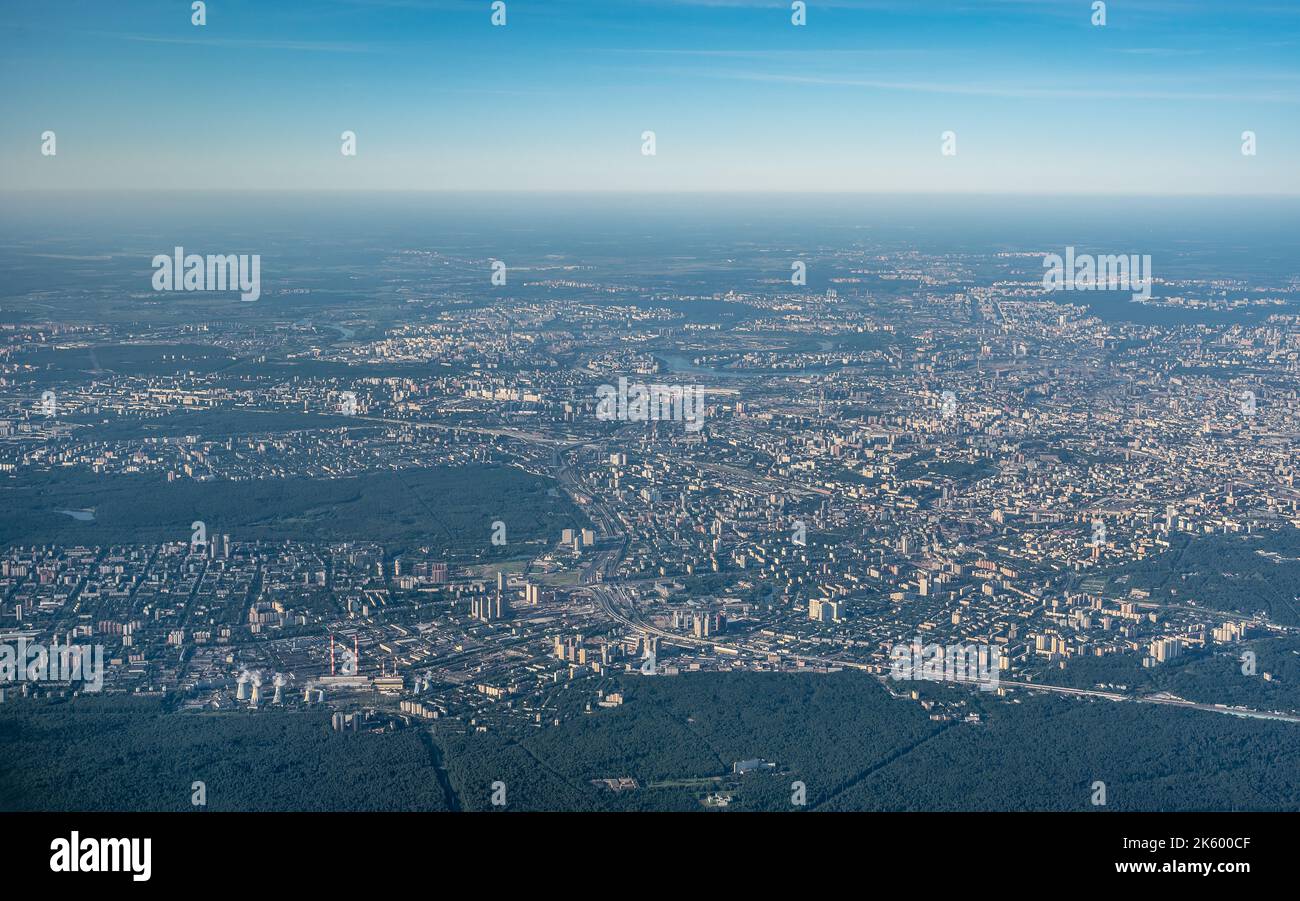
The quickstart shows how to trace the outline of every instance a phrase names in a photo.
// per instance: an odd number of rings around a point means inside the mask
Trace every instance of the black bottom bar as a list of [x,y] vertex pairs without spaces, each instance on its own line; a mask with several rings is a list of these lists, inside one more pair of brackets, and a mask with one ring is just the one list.
[[[494,887],[540,887],[550,880],[584,879],[601,875],[632,880],[699,878],[767,878],[773,872],[823,882],[852,869],[861,884],[1008,880],[1045,877],[1083,886],[1109,880],[1159,883],[1162,877],[1223,887],[1260,874],[1277,878],[1294,871],[1294,814],[985,813],[813,814],[547,814],[502,812],[474,814],[247,814],[33,813],[0,815],[7,836],[0,859],[7,875],[83,885],[250,890],[262,883],[299,888],[386,890],[428,876],[492,880]],[[78,854],[70,854],[74,833]]]

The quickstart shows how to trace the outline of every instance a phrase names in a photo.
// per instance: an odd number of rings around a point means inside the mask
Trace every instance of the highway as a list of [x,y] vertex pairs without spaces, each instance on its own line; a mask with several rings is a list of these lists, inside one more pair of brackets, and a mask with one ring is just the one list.
[[[1156,695],[1142,696],[1038,683],[1001,678],[997,685],[1003,687],[1084,697],[1095,697],[1117,702],[1130,702],[1165,705],[1240,717],[1300,724],[1300,716],[1248,709],[1223,707]],[[739,642],[697,638],[666,631],[650,625],[636,617],[633,601],[616,585],[605,584],[588,589],[609,617],[632,629],[654,636],[667,643],[683,646],[722,648],[766,656],[771,652]],[[855,662],[780,651],[782,657],[809,664],[870,671],[868,665]]]
[[[554,451],[553,466],[556,481],[575,499],[580,495],[586,502],[583,506],[598,526],[603,540],[618,539],[618,546],[594,552],[584,567],[582,578],[587,590],[608,617],[632,630],[657,637],[665,643],[689,647],[702,647],[767,656],[773,652],[738,641],[697,638],[663,630],[645,623],[636,613],[634,601],[620,585],[603,581],[614,575],[627,549],[628,541],[619,528],[617,519],[575,475],[564,456],[571,451],[596,442],[567,438],[563,440],[511,429],[496,429],[358,416],[358,420],[444,429],[457,429],[513,438],[550,446]],[[1300,724],[1300,716],[1289,714],[1200,703],[1170,696],[1154,695],[1141,696],[1000,678],[999,685],[1003,687],[1125,702],[1156,704],[1238,717]],[[723,465],[693,462],[693,466],[720,473],[741,483],[748,482],[748,490],[827,494],[825,490],[807,486],[792,486]],[[808,664],[870,671],[868,664],[783,651],[778,651],[782,657]]]

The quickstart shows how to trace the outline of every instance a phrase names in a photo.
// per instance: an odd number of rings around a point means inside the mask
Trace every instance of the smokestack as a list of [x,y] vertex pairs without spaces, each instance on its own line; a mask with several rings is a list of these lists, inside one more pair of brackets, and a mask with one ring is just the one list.
[[330,634],[330,675],[335,676],[335,639],[333,633]]
[[355,669],[355,675],[359,675],[360,671],[360,662],[357,638],[354,633],[354,648],[353,653]]

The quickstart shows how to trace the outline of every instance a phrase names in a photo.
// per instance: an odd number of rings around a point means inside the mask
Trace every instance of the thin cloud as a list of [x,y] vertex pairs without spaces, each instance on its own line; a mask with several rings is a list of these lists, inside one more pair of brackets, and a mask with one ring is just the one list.
[[760,73],[745,73],[706,71],[688,74],[749,81],[853,87],[926,93],[1029,99],[1102,99],[1297,103],[1300,96],[1270,92],[1247,94],[1090,89],[1010,87],[932,82],[894,81]]
[[1153,47],[1136,47],[1134,48],[1122,48],[1115,51],[1121,54],[1160,57],[1167,57],[1200,55],[1206,52],[1200,49],[1184,49]]
[[927,48],[848,49],[838,48],[809,50],[803,49],[720,49],[698,48],[595,48],[595,52],[649,55],[667,55],[746,58],[790,58],[821,59],[834,56],[847,57],[924,56],[941,55],[951,59],[951,52]]
[[260,50],[295,50],[317,52],[346,53],[363,53],[376,52],[375,45],[355,43],[319,41],[223,38],[187,38],[141,35],[109,35],[129,41],[151,43],[188,45],[203,45],[219,47]]

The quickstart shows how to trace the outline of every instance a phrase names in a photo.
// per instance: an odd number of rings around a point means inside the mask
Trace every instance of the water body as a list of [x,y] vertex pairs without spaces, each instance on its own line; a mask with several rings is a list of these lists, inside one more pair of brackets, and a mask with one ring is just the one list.
[[1129,323],[1167,327],[1199,324],[1213,326],[1223,326],[1237,324],[1259,324],[1270,315],[1282,313],[1294,315],[1297,310],[1296,304],[1243,307],[1230,310],[1216,310],[1194,309],[1155,305],[1133,301],[1127,292],[1083,291],[1055,292],[1048,297],[1062,302],[1087,305],[1094,315],[1108,323]]
[[691,358],[678,354],[655,354],[656,358],[673,374],[709,375],[729,377],[740,377],[744,374],[730,371],[697,365]]
[[705,375],[728,379],[741,379],[771,376],[797,376],[826,373],[835,367],[824,367],[813,369],[760,369],[736,370],[697,365],[690,357],[678,354],[655,354],[656,359],[666,366],[670,374],[687,375]]

